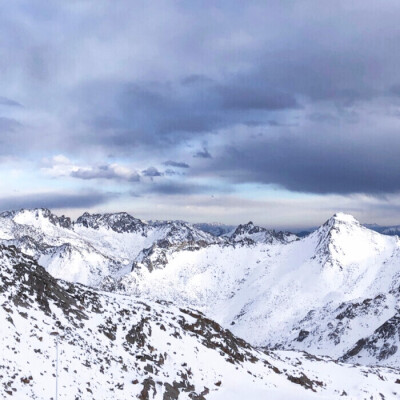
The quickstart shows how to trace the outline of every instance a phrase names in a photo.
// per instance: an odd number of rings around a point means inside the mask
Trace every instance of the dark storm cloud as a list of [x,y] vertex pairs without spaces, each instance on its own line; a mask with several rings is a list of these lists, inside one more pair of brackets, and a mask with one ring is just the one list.
[[179,168],[190,168],[190,166],[186,163],[182,162],[178,162],[169,160],[163,163],[164,165]]
[[[388,8],[381,7],[376,18],[372,7],[356,7],[349,13],[344,2],[336,6],[309,1],[299,5],[290,6],[277,2],[269,6],[267,14],[261,3],[247,9],[240,7],[228,15],[243,29],[249,40],[249,49],[244,44],[242,56],[235,57],[236,44],[227,44],[219,50],[232,64],[232,70],[217,77],[208,67],[202,68],[205,72],[182,75],[179,68],[190,62],[190,58],[181,52],[179,39],[175,42],[176,48],[168,48],[178,61],[174,73],[178,78],[167,78],[156,72],[151,79],[128,80],[122,75],[111,80],[105,79],[87,80],[73,92],[80,106],[88,132],[81,140],[91,144],[114,147],[118,151],[123,152],[144,147],[152,148],[156,152],[169,147],[173,153],[173,147],[193,137],[201,138],[207,133],[250,121],[256,121],[260,125],[283,124],[270,113],[299,111],[304,104],[316,104],[322,101],[332,103],[328,108],[347,107],[358,101],[370,101],[385,93],[395,93],[385,88],[395,85],[392,81],[397,81],[398,52],[394,52],[400,36],[396,20]],[[214,43],[215,39],[226,40],[237,31],[222,24],[214,33],[215,37],[206,37],[204,44]],[[205,14],[200,14],[196,19],[201,26],[210,26]],[[202,53],[194,35],[188,45]],[[213,58],[216,67],[224,62],[219,55]],[[245,61],[246,67],[239,67]],[[355,21],[360,28],[355,28]]]
[[270,86],[265,80],[260,81],[258,77],[250,75],[244,76],[231,75],[222,82],[217,82],[204,76],[200,77],[190,76],[181,80],[165,81],[161,80],[129,82],[123,80],[113,83],[101,81],[90,82],[74,94],[83,100],[82,109],[88,117],[85,122],[88,130],[93,132],[82,139],[90,143],[94,142],[115,147],[120,151],[126,151],[143,146],[157,150],[167,147],[172,147],[195,137],[200,137],[210,132],[240,123],[244,123],[250,118],[259,119],[261,124],[269,122],[268,112],[272,112],[296,109],[300,107],[294,95]]
[[154,167],[150,167],[142,171],[142,175],[144,176],[151,177],[159,177],[163,175],[163,174]]
[[183,174],[171,169],[166,169],[164,172],[164,173],[166,176],[170,176],[183,175]]
[[295,108],[299,106],[297,101],[294,96],[287,93],[282,93],[278,92],[273,88],[271,89],[260,84],[260,82],[246,82],[249,84],[238,86],[233,84],[219,87],[218,90],[221,95],[223,107],[236,110],[264,110],[269,111],[289,109]]
[[356,193],[380,194],[400,191],[400,136],[393,133],[371,133],[369,129],[352,131],[352,135],[336,130],[334,134],[327,127],[325,132],[313,132],[311,129],[304,134],[282,133],[235,144],[221,149],[221,153],[216,155],[207,167],[216,173],[232,181],[241,183],[250,182],[280,185],[292,191],[318,193],[322,194],[333,193],[345,194]]
[[187,195],[211,193],[216,192],[220,192],[221,190],[210,185],[205,185],[189,183],[177,182],[169,181],[171,182],[163,182],[158,184],[154,184],[146,187],[145,192],[152,194],[169,195]]
[[[195,158],[211,159],[202,167],[211,179],[223,176],[241,182],[275,183],[296,191],[349,193],[359,191],[373,193],[399,191],[398,160],[399,105],[400,59],[400,2],[392,0],[378,3],[372,0],[323,2],[315,0],[295,1],[214,2],[206,7],[192,3],[110,2],[100,0],[95,3],[65,2],[50,2],[42,0],[34,3],[23,1],[8,2],[4,13],[0,17],[0,69],[7,98],[0,98],[3,113],[0,117],[1,151],[24,156],[28,153],[66,154],[72,158],[86,158],[88,154],[115,154],[120,157],[140,158],[144,152],[151,153],[154,164],[174,159],[184,146],[192,152],[208,143],[207,147],[194,154]],[[112,170],[99,168],[74,171],[74,177],[82,179],[125,179]],[[240,138],[233,139],[231,132],[239,125],[245,126]],[[20,99],[24,107],[15,107],[13,98]],[[373,126],[368,123],[368,115],[375,115]]]
[[19,196],[9,196],[0,198],[0,209],[4,211],[7,210],[15,210],[23,208],[39,208],[44,207],[53,209],[64,208],[81,208],[90,207],[107,203],[109,201],[115,199],[119,195],[112,193],[89,192],[89,193],[70,194],[60,193],[34,193],[29,195]]
[[203,150],[198,151],[192,156],[195,158],[202,158],[207,159],[212,158],[211,154],[209,153],[208,149],[204,148],[203,149]]

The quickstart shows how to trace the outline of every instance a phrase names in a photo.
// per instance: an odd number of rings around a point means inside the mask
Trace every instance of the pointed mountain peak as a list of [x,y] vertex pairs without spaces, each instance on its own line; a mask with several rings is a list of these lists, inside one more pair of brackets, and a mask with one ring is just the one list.
[[253,222],[249,221],[248,223],[238,225],[238,226],[231,236],[233,238],[234,238],[240,235],[257,233],[266,231],[266,229],[258,226],[255,226]]
[[355,218],[352,215],[341,212],[336,212],[331,218],[331,220],[333,220],[336,222],[352,223],[359,224],[359,221]]
[[321,236],[325,236],[330,238],[332,231],[340,230],[340,226],[346,226],[346,230],[352,227],[359,227],[361,226],[358,220],[353,217],[352,215],[340,212],[336,213],[330,218],[315,232]]
[[297,239],[296,236],[288,232],[279,232],[255,225],[252,221],[247,222],[249,223],[239,225],[230,236],[230,240],[236,241],[247,240],[251,240],[255,242],[272,243],[287,243]]
[[318,232],[328,234],[332,229],[336,229],[338,227],[346,225],[348,227],[359,227],[360,225],[359,221],[352,216],[352,215],[341,212],[337,212],[339,213],[336,213],[323,224],[317,231]]
[[365,258],[367,254],[374,254],[374,249],[378,246],[384,246],[384,239],[382,235],[367,228],[360,224],[359,221],[349,214],[341,213],[336,213],[319,228],[319,229],[309,236],[311,240],[315,240],[315,254],[323,264],[337,265],[341,269],[352,263],[359,262]]

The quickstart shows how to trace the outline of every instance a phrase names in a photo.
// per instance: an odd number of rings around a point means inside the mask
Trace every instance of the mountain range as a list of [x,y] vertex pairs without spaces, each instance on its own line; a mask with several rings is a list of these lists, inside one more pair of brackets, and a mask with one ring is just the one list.
[[54,374],[54,340],[58,341],[63,352],[60,372],[65,398],[121,398],[161,399],[284,398],[337,398],[342,395],[351,398],[399,398],[400,342],[400,241],[398,237],[381,234],[362,225],[350,215],[337,213],[312,233],[302,238],[288,232],[279,232],[256,226],[251,222],[213,233],[201,226],[179,221],[145,222],[126,213],[104,214],[84,214],[75,221],[63,216],[57,216],[46,208],[3,212],[0,217],[1,284],[0,288],[2,321],[5,325],[0,333],[4,349],[0,382],[6,395],[40,399],[51,397],[52,388],[45,384]]

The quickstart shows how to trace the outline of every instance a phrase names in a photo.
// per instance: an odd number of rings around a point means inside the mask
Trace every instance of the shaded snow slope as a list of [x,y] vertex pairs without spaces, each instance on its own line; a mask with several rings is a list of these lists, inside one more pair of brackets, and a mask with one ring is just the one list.
[[218,237],[221,236],[225,236],[231,234],[236,228],[236,227],[232,225],[228,225],[220,223],[197,223],[193,225],[199,229],[203,231],[211,234]]
[[0,358],[0,398],[49,399],[55,396],[56,341],[58,341],[59,357],[58,379],[59,399],[107,399],[120,400],[129,398],[170,400],[177,399],[250,399],[255,400],[272,399],[335,399],[342,395],[354,399],[398,399],[400,389],[397,370],[354,366],[295,352],[260,352],[196,311],[176,307],[168,302],[143,302],[133,297],[101,292],[79,285],[56,280],[31,258],[22,254],[14,247],[0,246],[0,340],[2,347]]

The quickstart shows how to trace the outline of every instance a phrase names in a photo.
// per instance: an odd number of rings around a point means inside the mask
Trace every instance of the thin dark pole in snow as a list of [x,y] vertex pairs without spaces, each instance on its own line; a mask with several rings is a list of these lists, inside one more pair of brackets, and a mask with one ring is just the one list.
[[56,338],[56,400],[58,400],[58,335]]
[[55,336],[56,355],[56,391],[55,400],[58,400],[58,370],[59,356],[58,352],[59,338],[59,333],[56,331],[52,331],[54,332],[50,332],[50,333],[51,336]]

